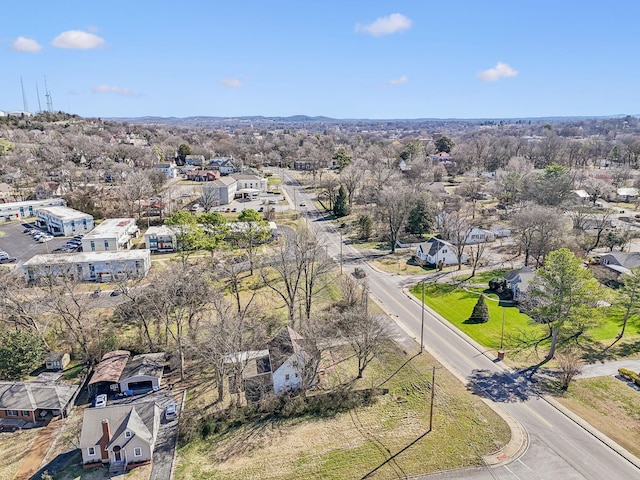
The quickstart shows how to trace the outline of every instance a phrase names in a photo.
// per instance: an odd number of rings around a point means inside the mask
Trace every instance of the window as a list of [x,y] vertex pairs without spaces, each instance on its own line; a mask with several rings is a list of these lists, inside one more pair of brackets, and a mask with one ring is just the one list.
[[142,455],[142,451],[141,447],[135,447],[134,450],[134,456],[137,457],[141,457]]
[[95,251],[95,242],[93,241],[91,241],[90,246],[92,251]]
[[104,243],[104,248],[107,249],[109,248],[109,242],[105,240]]
[[285,374],[285,379],[287,382],[290,378],[290,374]]
[[27,417],[28,417],[32,414],[28,411],[22,411],[22,416]]
[[12,416],[16,417],[20,415],[19,414],[18,411],[14,410],[6,410],[6,415],[8,416]]
[[131,438],[132,436],[132,432],[127,430],[126,432],[125,430],[125,438]]
[[96,447],[90,447],[88,448],[87,449],[87,454],[91,457],[93,457],[96,453]]

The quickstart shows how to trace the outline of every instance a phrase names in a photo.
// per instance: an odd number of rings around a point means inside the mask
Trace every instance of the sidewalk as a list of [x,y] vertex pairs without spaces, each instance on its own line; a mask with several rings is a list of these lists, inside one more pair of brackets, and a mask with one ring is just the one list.
[[627,359],[623,360],[602,362],[584,365],[580,374],[575,377],[578,378],[589,378],[602,376],[617,375],[619,368],[625,368],[636,372],[640,372],[640,359]]

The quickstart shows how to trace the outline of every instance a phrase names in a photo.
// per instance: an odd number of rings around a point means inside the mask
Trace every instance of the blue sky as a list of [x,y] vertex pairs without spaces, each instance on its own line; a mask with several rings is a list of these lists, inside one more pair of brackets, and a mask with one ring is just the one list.
[[106,2],[33,0],[4,2],[0,32],[0,110],[22,110],[21,76],[23,80],[30,111],[38,111],[37,82],[44,110],[44,75],[56,109],[94,117],[168,116],[321,115],[337,118],[479,118],[635,114],[640,113],[640,37],[637,32],[640,4],[637,0],[606,2],[591,0],[527,0],[391,1],[329,0],[320,1],[250,0],[232,2],[184,0],[178,2],[110,0]]

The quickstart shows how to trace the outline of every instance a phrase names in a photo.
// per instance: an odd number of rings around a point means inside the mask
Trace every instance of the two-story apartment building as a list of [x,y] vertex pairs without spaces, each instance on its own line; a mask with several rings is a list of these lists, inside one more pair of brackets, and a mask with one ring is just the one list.
[[66,202],[61,198],[49,198],[49,199],[30,201],[0,203],[0,220],[8,221],[13,220],[30,217],[34,217],[37,209],[42,208],[58,206],[66,206]]
[[116,218],[114,219],[106,219],[96,227],[82,239],[82,246],[84,252],[128,250],[131,246],[131,240],[139,235],[139,230],[134,218]]
[[97,282],[108,281],[119,281],[131,278],[142,278],[146,276],[151,266],[150,251],[145,249],[137,249],[112,252],[88,252],[61,254],[44,254],[36,255],[22,265],[27,283],[31,283],[46,277],[65,277],[73,280]]
[[94,221],[93,216],[65,206],[51,206],[53,207],[41,208],[36,209],[36,225],[41,228],[47,230],[52,234],[58,236],[70,236],[78,234],[84,234],[94,229]]
[[162,226],[156,226],[148,228],[144,235],[145,243],[146,248],[153,253],[172,252],[176,250],[176,233],[168,226],[164,225]]

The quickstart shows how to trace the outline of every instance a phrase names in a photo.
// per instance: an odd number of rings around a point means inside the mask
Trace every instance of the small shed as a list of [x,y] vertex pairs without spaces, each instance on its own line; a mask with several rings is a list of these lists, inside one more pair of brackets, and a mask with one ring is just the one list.
[[70,357],[68,353],[58,352],[50,352],[45,358],[45,369],[48,371],[59,371],[64,369],[68,365],[70,361]]

